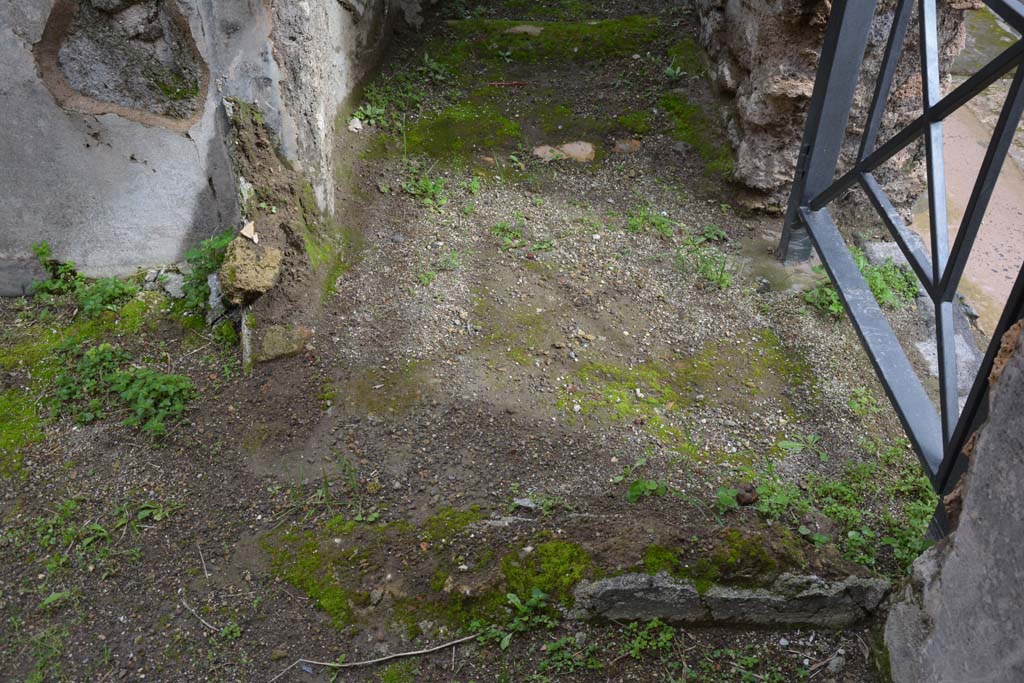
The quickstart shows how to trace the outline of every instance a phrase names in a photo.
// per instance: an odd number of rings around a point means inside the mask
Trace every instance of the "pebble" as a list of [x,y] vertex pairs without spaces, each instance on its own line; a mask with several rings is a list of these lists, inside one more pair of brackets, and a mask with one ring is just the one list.
[[846,663],[845,658],[842,654],[837,654],[828,662],[827,669],[830,673],[835,674],[841,673],[845,668]]

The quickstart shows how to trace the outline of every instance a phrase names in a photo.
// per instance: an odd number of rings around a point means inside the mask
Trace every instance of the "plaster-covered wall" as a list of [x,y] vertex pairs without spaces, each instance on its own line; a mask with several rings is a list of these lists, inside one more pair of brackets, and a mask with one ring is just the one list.
[[1024,507],[1020,503],[1020,492],[1024,486],[1024,349],[1021,323],[1004,336],[1002,354],[991,379],[991,412],[971,449],[970,467],[960,495],[947,498],[947,509],[960,510],[956,532],[915,561],[912,580],[891,610],[884,630],[894,683],[996,683],[1024,681],[1024,549]]
[[[177,261],[198,240],[236,224],[239,218],[237,181],[230,168],[225,142],[224,98],[234,97],[256,103],[281,140],[282,150],[310,179],[322,209],[333,210],[332,132],[337,109],[372,67],[385,44],[393,16],[416,10],[417,3],[382,0],[344,4],[336,0],[238,0],[230,3],[217,0],[0,0],[0,111],[4,112],[0,147],[0,294],[18,294],[33,276],[31,245],[45,239],[58,259],[75,262],[86,275],[130,274],[140,267]],[[180,17],[184,33],[175,28],[174,17]],[[123,77],[135,68],[137,78]]]

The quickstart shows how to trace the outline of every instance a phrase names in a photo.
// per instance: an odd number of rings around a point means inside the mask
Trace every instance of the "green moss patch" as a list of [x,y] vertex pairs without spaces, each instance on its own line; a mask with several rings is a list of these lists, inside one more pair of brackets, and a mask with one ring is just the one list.
[[616,125],[621,129],[637,135],[643,135],[651,132],[653,127],[651,113],[647,111],[637,111],[621,115],[616,118]]
[[404,141],[409,153],[429,155],[434,158],[448,160],[464,159],[480,153],[513,147],[519,140],[522,134],[519,125],[502,115],[492,106],[484,104],[461,103],[447,108],[438,114],[421,119],[408,128]]
[[642,50],[659,36],[661,28],[657,17],[634,16],[620,19],[586,22],[528,22],[534,28],[529,33],[521,29],[525,24],[521,21],[470,19],[452,22],[452,26],[457,35],[471,40],[474,56],[487,63],[502,64],[509,62],[579,62],[628,57]]
[[425,521],[422,528],[422,537],[427,541],[436,542],[455,537],[473,523],[480,521],[483,516],[478,506],[474,506],[467,510],[456,510],[452,508],[445,508]]
[[648,546],[642,560],[644,572],[652,575],[664,572],[674,577],[691,581],[701,595],[714,586],[723,585],[747,588],[770,586],[782,572],[803,567],[806,561],[799,543],[788,530],[763,530],[759,533],[727,527],[721,534],[713,547],[707,552],[684,562],[685,551],[657,545]]
[[685,95],[676,92],[663,95],[660,101],[661,108],[666,111],[672,123],[671,133],[674,138],[690,145],[696,150],[704,161],[708,173],[728,176],[732,174],[734,166],[734,157],[728,143],[723,140],[720,127],[700,106],[689,101]]
[[679,70],[685,75],[697,77],[701,77],[706,74],[707,68],[704,52],[694,40],[687,38],[671,46],[668,52],[671,66]]
[[502,561],[502,568],[508,591],[524,598],[530,596],[533,589],[538,588],[550,596],[552,600],[567,605],[571,604],[573,587],[586,576],[592,567],[592,559],[579,545],[563,541],[552,540],[538,544],[531,554],[508,554]]
[[27,446],[42,440],[43,436],[41,422],[35,402],[27,391],[21,390],[0,391],[0,478],[6,479],[21,475],[23,471],[23,451]]
[[560,408],[587,418],[634,422],[642,425],[651,436],[683,455],[694,455],[697,451],[684,428],[687,409],[694,405],[698,395],[713,396],[712,400],[741,412],[754,410],[753,401],[762,397],[776,398],[789,415],[797,415],[795,393],[801,392],[801,401],[816,395],[810,365],[800,352],[785,347],[774,331],[763,329],[754,331],[746,338],[725,339],[706,345],[697,355],[687,358],[637,364],[631,367],[595,362],[583,364],[576,372],[571,388],[563,391],[558,403]]
[[337,543],[334,538],[335,534],[348,535],[354,528],[344,524],[345,520],[336,518],[327,523],[322,534],[289,530],[273,538],[264,540],[263,547],[270,555],[274,573],[313,599],[317,607],[326,613],[335,627],[343,628],[354,622],[354,607],[369,603],[368,594],[354,589],[361,577],[360,562],[367,562],[368,554],[356,545],[349,543]]

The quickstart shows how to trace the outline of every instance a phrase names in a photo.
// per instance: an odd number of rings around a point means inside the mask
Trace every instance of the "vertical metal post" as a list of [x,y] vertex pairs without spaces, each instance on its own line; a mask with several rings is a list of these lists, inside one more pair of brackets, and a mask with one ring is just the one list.
[[[932,251],[933,283],[942,281],[949,255],[949,239],[943,149],[943,125],[941,120],[930,120],[925,132],[930,232]],[[939,375],[939,395],[944,443],[948,443],[952,438],[959,412],[957,365],[952,296],[946,297],[937,291],[933,296],[936,319],[936,338]],[[920,30],[920,54],[923,89],[923,108],[926,118],[941,98],[938,46],[938,14],[935,0],[919,0]]]
[[788,205],[778,256],[789,263],[807,260],[811,254],[811,239],[800,218],[799,208],[828,187],[833,181],[844,141],[851,108],[876,6],[878,0],[836,0],[833,4],[820,57],[815,84],[810,103],[793,185]]

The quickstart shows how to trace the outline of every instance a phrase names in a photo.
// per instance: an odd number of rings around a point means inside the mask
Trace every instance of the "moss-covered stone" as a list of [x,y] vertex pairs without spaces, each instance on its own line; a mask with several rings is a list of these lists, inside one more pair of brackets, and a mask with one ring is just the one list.
[[301,352],[307,343],[313,336],[313,329],[299,325],[284,324],[267,326],[261,329],[258,349],[253,355],[253,360],[257,362],[265,362],[295,355]]

